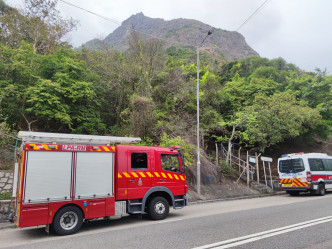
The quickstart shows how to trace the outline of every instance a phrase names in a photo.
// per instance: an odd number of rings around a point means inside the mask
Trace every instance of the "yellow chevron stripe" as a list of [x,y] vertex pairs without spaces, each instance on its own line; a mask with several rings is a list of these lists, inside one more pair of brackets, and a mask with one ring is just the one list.
[[292,183],[292,180],[294,179],[280,179],[280,183]]
[[156,172],[153,173],[158,177],[160,177],[160,175]]
[[106,147],[108,146],[103,146],[103,149],[108,152],[111,151]]
[[[58,145],[56,144],[55,143],[55,148],[53,148],[57,150],[58,149]],[[53,150],[52,149],[48,147],[49,150]]]
[[307,183],[303,182],[302,183],[300,179],[294,179],[294,183],[298,184],[296,185],[302,187],[308,186],[307,185]]
[[42,145],[45,150],[52,150],[47,146],[49,145],[43,144]]
[[32,145],[34,150],[40,150],[37,146],[36,144],[30,144],[30,147]]
[[302,182],[301,179],[297,178],[291,178],[289,179],[280,179],[280,183],[283,184],[292,184],[293,187],[307,187],[308,185],[308,183],[306,182]]
[[139,172],[139,173],[142,177],[146,177],[144,173],[143,172]]
[[147,172],[147,174],[149,177],[153,177],[153,175],[149,172]]
[[123,174],[126,178],[130,178],[131,177],[127,172],[123,172]]
[[155,177],[153,176],[167,178],[172,179],[181,180],[185,181],[185,176],[168,173],[166,174],[163,172],[136,172],[131,172],[130,174],[126,172],[121,172],[123,173],[118,173],[118,178],[122,178],[124,177],[128,178],[135,177],[135,178],[142,177]]

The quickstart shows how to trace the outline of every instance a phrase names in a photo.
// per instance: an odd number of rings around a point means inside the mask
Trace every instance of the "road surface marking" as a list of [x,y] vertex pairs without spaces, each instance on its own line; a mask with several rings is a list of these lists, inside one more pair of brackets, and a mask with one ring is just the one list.
[[180,221],[184,219],[173,219],[171,220],[166,220],[158,222],[159,224],[162,223],[168,223],[169,222]]
[[194,248],[195,249],[219,249],[230,248],[232,247],[241,245],[259,240],[278,235],[305,228],[308,227],[332,221],[332,216],[328,216],[321,218],[312,220],[291,225],[274,229],[262,232],[244,236],[227,240]]

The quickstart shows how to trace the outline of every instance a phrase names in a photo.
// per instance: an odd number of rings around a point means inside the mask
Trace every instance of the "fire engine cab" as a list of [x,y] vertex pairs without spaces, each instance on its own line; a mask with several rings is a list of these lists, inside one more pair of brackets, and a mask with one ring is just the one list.
[[140,141],[140,138],[115,137],[32,132],[20,131],[17,136],[22,140],[15,167],[13,195],[15,199],[15,212],[13,219],[18,227],[24,227],[46,225],[47,230],[51,226],[58,235],[66,235],[75,233],[80,229],[84,221],[128,214],[138,214],[147,213],[152,220],[166,219],[171,205],[174,209],[180,209],[187,205],[187,195],[188,187],[186,183],[184,160],[179,147],[166,148],[129,145],[113,145],[119,143],[131,143]]

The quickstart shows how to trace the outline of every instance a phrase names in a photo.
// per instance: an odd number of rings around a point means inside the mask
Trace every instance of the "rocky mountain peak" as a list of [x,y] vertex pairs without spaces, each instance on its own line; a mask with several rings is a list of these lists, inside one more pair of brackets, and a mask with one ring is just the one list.
[[[208,25],[196,20],[186,19],[182,18],[166,21],[160,18],[151,18],[146,16],[141,12],[130,17],[121,23],[123,24],[106,37],[103,41],[94,39],[86,43],[84,46],[94,49],[99,49],[102,44],[109,45],[118,50],[126,50],[128,47],[127,39],[133,27],[136,32],[137,32],[148,37],[159,37],[163,40],[169,41],[163,45],[166,47],[177,46],[181,43],[186,44],[195,48],[203,40],[211,26]],[[236,32],[214,28],[213,34],[205,41],[204,46],[215,53],[222,54],[228,60],[239,59],[250,56],[258,56],[258,53],[249,46],[242,35]]]

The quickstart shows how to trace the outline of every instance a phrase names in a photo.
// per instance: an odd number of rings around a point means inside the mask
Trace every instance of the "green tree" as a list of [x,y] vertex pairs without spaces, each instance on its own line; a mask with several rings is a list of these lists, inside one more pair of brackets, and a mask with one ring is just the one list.
[[0,106],[2,110],[3,119],[18,129],[43,129],[51,131],[71,131],[79,133],[88,133],[105,132],[105,125],[100,118],[101,100],[96,93],[103,95],[103,89],[97,84],[93,84],[98,82],[98,77],[87,69],[85,62],[77,60],[75,52],[69,50],[60,50],[55,53],[47,55],[35,54],[32,45],[23,42],[20,49],[11,48],[0,44],[0,48],[3,52],[0,56],[1,65],[0,82],[1,87],[0,94],[1,99]]
[[15,47],[19,47],[22,41],[25,41],[33,44],[33,49],[35,53],[48,53],[54,50],[60,42],[63,37],[71,31],[75,29],[77,24],[73,19],[66,19],[61,16],[59,11],[56,8],[57,0],[25,0],[25,7],[23,10],[19,11],[13,8],[6,7],[0,14],[1,41],[8,45]]
[[183,154],[184,155],[185,165],[187,167],[193,166],[194,160],[194,156],[193,152],[195,151],[195,146],[192,146],[194,145],[188,143],[179,136],[175,137],[168,136],[165,132],[161,137],[160,147],[161,146],[167,148],[169,148],[175,146],[180,146]]
[[261,151],[270,146],[298,136],[315,128],[321,122],[321,116],[317,110],[311,108],[296,100],[294,96],[286,93],[277,93],[269,97],[262,95],[256,96],[254,104],[248,107],[243,112],[249,114],[254,118],[249,119],[243,126],[245,135],[243,138],[247,143],[253,145],[257,144]]

